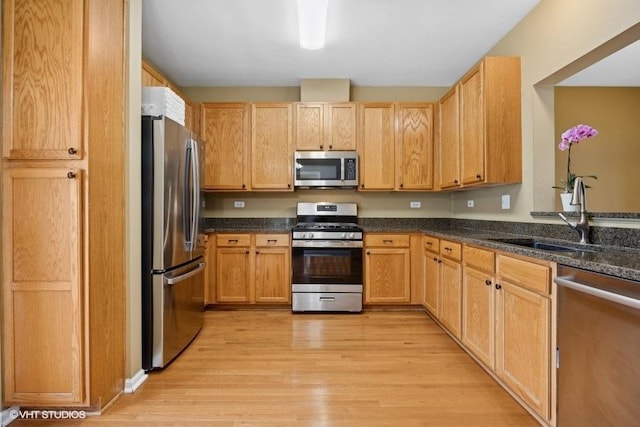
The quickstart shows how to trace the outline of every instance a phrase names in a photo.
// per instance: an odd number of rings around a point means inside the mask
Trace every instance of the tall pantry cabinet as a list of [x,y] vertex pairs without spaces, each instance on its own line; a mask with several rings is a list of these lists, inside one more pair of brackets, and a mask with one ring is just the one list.
[[33,407],[73,407],[102,408],[120,394],[124,387],[125,329],[125,53],[125,0],[60,0],[56,1],[6,0],[2,2],[3,79],[2,218],[3,404]]

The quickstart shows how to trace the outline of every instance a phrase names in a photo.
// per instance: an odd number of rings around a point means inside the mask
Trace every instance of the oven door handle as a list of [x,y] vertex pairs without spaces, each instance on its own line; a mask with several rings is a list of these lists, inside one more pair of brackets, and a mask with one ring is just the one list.
[[292,240],[292,247],[313,248],[334,248],[338,249],[343,248],[363,248],[363,241],[348,241],[334,240],[336,241],[328,240]]
[[640,300],[639,300],[626,296],[606,291],[579,283],[569,279],[568,277],[558,276],[554,280],[558,285],[566,287],[582,293],[588,294],[611,302],[621,304],[636,309],[640,309]]

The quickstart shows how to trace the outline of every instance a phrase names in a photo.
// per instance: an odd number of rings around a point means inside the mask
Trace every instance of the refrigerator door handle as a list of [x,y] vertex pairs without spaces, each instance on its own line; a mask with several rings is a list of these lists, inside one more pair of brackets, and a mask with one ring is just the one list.
[[200,164],[198,143],[195,139],[190,139],[192,161],[191,164],[193,183],[192,189],[193,193],[192,200],[192,215],[191,219],[192,223],[191,228],[191,249],[192,251],[196,249],[199,227],[199,217],[200,195]]
[[199,263],[197,268],[186,273],[175,277],[169,278],[165,281],[169,285],[173,285],[189,278],[196,275],[202,271],[205,267],[205,263]]

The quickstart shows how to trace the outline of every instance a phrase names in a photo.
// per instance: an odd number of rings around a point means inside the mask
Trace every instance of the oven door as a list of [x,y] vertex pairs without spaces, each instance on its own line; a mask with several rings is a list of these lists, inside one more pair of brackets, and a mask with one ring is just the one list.
[[[362,241],[309,241],[293,240],[292,245],[293,285],[319,285],[326,288],[322,290],[334,289],[337,287],[329,285],[340,285],[340,289],[346,285],[355,285],[361,288],[363,281],[363,254]],[[308,290],[311,286],[305,286]]]

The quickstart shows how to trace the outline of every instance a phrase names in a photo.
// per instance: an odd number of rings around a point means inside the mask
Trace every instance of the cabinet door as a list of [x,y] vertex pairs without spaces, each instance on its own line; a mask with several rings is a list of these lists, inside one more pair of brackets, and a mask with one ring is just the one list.
[[250,248],[219,248],[216,251],[216,298],[217,302],[248,302],[251,300],[250,287]]
[[441,261],[436,253],[425,250],[423,252],[423,269],[424,273],[423,277],[424,283],[424,306],[432,314],[437,317],[439,317],[438,304],[440,292],[440,265]]
[[460,157],[459,122],[459,103],[458,86],[456,86],[441,99],[439,104],[440,136],[439,140],[440,166],[439,170],[440,174],[439,183],[441,188],[448,188],[460,186]]
[[502,380],[532,408],[545,419],[549,419],[550,397],[550,299],[502,280],[499,286],[497,304],[497,331],[496,372]]
[[463,270],[462,311],[462,333],[461,340],[476,356],[492,369],[495,368],[495,358],[494,354],[495,342],[495,302],[494,278],[490,275],[469,267],[465,266]]
[[429,104],[400,104],[398,110],[398,157],[396,166],[398,173],[399,190],[428,190],[433,188],[433,106]]
[[202,137],[205,147],[204,187],[209,190],[246,190],[248,182],[247,159],[250,128],[250,120],[249,104],[243,103],[234,103],[232,104],[202,104],[201,111]]
[[365,303],[410,303],[410,250],[407,248],[369,248],[366,250],[365,265]]
[[461,153],[461,172],[462,184],[465,185],[482,182],[485,178],[485,164],[484,133],[485,125],[484,120],[482,68],[479,66],[468,75],[461,81],[460,88],[460,107],[461,113],[460,118],[461,122],[460,127]]
[[3,2],[3,62],[4,66],[3,107],[3,157],[14,159],[77,159],[82,157],[83,77],[83,62],[84,0],[71,0],[43,3],[30,0],[8,0]]
[[7,404],[52,405],[80,404],[84,398],[84,370],[83,309],[81,287],[82,277],[82,229],[81,172],[63,168],[26,168],[22,169],[5,169],[3,175],[3,314],[4,400]]
[[325,149],[332,150],[356,150],[356,103],[334,103],[326,105],[325,114],[325,121],[326,125],[325,136]]
[[360,105],[360,110],[358,131],[359,135],[358,142],[360,158],[360,190],[393,190],[395,185],[395,106],[390,103],[366,103]]
[[251,185],[253,190],[288,190],[293,191],[292,181],[293,179],[292,172],[293,154],[292,150],[293,126],[293,105],[289,103],[280,103],[278,104],[252,104],[252,113],[251,175],[252,173]]
[[296,138],[295,142],[296,150],[324,150],[324,105],[321,103],[296,103]]
[[442,259],[441,268],[441,303],[439,308],[440,314],[440,320],[445,327],[457,338],[461,338],[461,267],[459,263],[446,259]]
[[266,248],[256,247],[255,270],[255,300],[259,303],[290,303],[291,285],[290,251],[289,248]]

